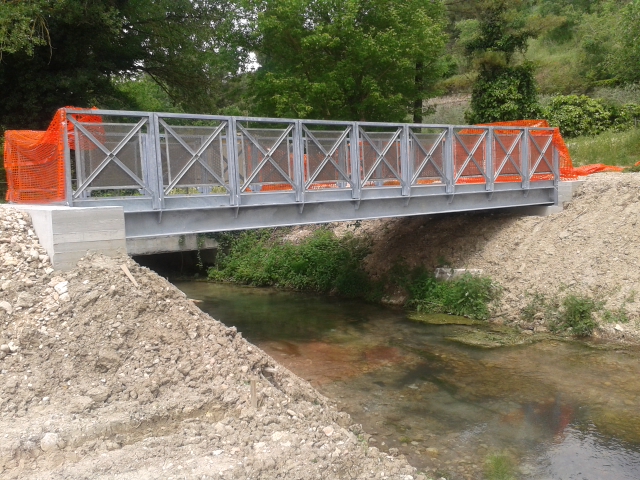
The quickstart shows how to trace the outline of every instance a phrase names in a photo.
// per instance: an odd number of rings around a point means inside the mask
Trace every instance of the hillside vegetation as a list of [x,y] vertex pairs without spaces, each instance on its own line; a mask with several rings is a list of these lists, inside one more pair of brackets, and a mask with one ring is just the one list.
[[[638,147],[637,135],[627,133],[614,142],[615,132],[628,132],[638,125],[640,105],[640,0],[412,0],[400,3],[389,0],[350,0],[336,3],[330,0],[234,0],[113,2],[109,0],[37,0],[0,3],[0,134],[7,129],[45,129],[55,110],[64,105],[136,110],[370,121],[405,121],[461,124],[546,117],[569,138],[578,163],[635,163]],[[619,153],[600,157],[613,143],[624,145]],[[606,132],[600,143],[579,138],[597,136]],[[459,102],[437,101],[455,95]]]

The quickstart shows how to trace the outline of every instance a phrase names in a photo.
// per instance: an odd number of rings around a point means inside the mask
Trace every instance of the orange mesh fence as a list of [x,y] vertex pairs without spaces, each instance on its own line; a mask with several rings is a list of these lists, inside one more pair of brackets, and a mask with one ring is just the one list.
[[22,131],[10,130],[5,132],[5,140],[4,161],[8,185],[7,200],[14,203],[48,203],[61,202],[65,200],[65,182],[64,149],[62,130],[65,119],[65,110],[59,109],[56,114],[47,131]]
[[[7,182],[8,186],[6,199],[13,203],[23,204],[36,203],[43,204],[64,202],[66,198],[65,191],[65,167],[63,130],[66,119],[65,109],[59,109],[56,113],[53,120],[46,131],[26,131],[10,130],[5,132],[4,164],[7,175]],[[71,116],[80,123],[88,123],[99,124],[103,121],[98,115],[87,115],[75,114]],[[75,150],[75,129],[69,121],[67,127],[69,134],[69,148]],[[100,125],[87,127],[89,131],[99,140],[104,136],[104,131]],[[93,149],[97,148],[94,144],[83,137],[83,149]]]
[[[560,176],[562,180],[573,180],[577,178],[568,149],[560,133],[558,128],[554,128],[552,134],[552,144],[558,150]],[[497,122],[477,125],[481,126],[496,126],[528,128],[550,128],[547,120],[518,120],[520,121]],[[497,182],[521,182],[522,178],[516,170],[507,166],[495,180]],[[470,172],[465,171],[463,176],[456,183],[485,183],[480,171],[474,172],[473,166]],[[530,181],[537,181],[550,180],[554,178],[551,172],[535,170]],[[454,156],[462,159],[456,161],[456,165],[466,160],[466,153],[461,145],[455,145]],[[521,131],[508,129],[503,130],[497,129],[493,131],[496,136],[505,137],[511,135],[518,135]],[[481,135],[485,130],[465,129],[459,132],[463,135]],[[531,137],[549,137],[549,131],[530,130]],[[501,159],[494,145],[494,151],[498,160],[503,160],[506,155],[503,151]],[[545,169],[546,165],[542,161],[538,168]]]

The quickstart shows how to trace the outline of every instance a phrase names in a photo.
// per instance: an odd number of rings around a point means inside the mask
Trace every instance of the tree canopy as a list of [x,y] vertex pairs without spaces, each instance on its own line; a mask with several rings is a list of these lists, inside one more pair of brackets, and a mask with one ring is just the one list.
[[256,4],[257,20],[255,49],[260,66],[253,80],[257,113],[273,116],[334,119],[399,121],[405,119],[417,106],[421,115],[422,103],[430,86],[441,77],[441,58],[446,39],[444,34],[445,12],[442,2],[430,0],[409,0],[402,2],[391,0],[264,0]]
[[65,105],[131,106],[131,99],[114,86],[116,78],[141,78],[142,73],[160,85],[176,104],[195,112],[210,111],[224,107],[226,90],[232,88],[233,79],[246,59],[241,32],[236,21],[239,7],[233,2],[206,0],[195,2],[188,0],[40,0],[32,2],[9,1],[2,4],[3,19],[0,23],[0,42],[3,54],[0,64],[0,89],[3,98],[0,104],[0,125],[16,128],[42,128],[50,119],[54,110]]
[[424,99],[448,92],[472,93],[472,108],[466,120],[472,122],[525,118],[537,115],[536,78],[545,94],[584,92],[640,83],[640,0],[285,0],[3,0],[0,4],[0,132],[5,128],[44,128],[57,108],[68,105],[129,109],[184,111],[196,113],[241,114],[287,117],[387,121],[422,120]]

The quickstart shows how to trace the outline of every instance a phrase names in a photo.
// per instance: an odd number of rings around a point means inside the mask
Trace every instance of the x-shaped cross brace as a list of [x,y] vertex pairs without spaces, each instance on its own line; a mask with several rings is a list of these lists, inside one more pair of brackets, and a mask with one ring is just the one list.
[[412,185],[415,184],[421,173],[428,163],[431,163],[438,173],[443,181],[445,180],[445,175],[443,172],[436,164],[433,160],[433,155],[438,146],[443,142],[446,135],[446,129],[440,133],[440,134],[428,152],[424,147],[414,133],[412,131],[410,134],[414,141],[414,142],[425,155],[419,167],[415,172],[411,182]]
[[487,133],[488,132],[484,131],[471,150],[467,149],[466,145],[463,143],[457,133],[454,133],[455,137],[466,152],[467,157],[464,163],[455,177],[454,183],[456,183],[470,162],[472,161],[481,173],[486,180],[488,180],[486,174],[476,161],[474,156],[477,150],[482,143],[482,142],[486,137]]
[[270,162],[289,184],[295,188],[293,181],[286,172],[285,173],[282,169],[272,157],[271,152],[276,150],[283,141],[287,138],[289,133],[293,129],[293,125],[289,125],[269,150],[264,149],[260,144],[245,128],[238,124],[237,127],[258,149],[262,153],[263,158],[245,182],[241,189],[242,193],[245,191],[267,162]]
[[107,156],[105,158],[77,189],[73,194],[73,198],[76,199],[84,192],[95,179],[106,167],[110,162],[114,162],[142,188],[151,195],[151,193],[140,178],[125,165],[117,156],[122,149],[146,123],[148,119],[145,117],[140,120],[118,144],[113,150],[110,150],[94,137],[95,136],[71,116],[67,119],[97,147]]
[[393,174],[401,183],[404,187],[404,183],[400,176],[396,171],[387,161],[385,157],[388,152],[396,140],[402,132],[401,128],[396,131],[388,142],[384,149],[381,151],[376,147],[374,142],[364,130],[360,127],[360,132],[362,136],[369,144],[378,155],[374,164],[366,175],[362,182],[363,184],[369,181],[375,170],[383,161]]
[[351,131],[351,127],[348,127],[340,136],[328,152],[324,148],[315,136],[303,125],[303,129],[306,134],[320,150],[325,156],[323,160],[305,185],[305,188],[308,189],[318,176],[329,161],[338,171],[345,181],[351,185],[351,181],[349,180],[348,176],[338,164],[334,161],[333,156],[342,143],[344,141]]
[[498,135],[494,135],[495,140],[500,146],[505,153],[505,156],[499,167],[495,170],[494,181],[498,178],[507,162],[509,160],[521,177],[525,177],[524,176],[521,169],[514,161],[512,157],[514,151],[520,143],[523,136],[523,132],[519,131],[515,139],[509,149],[505,148],[504,144],[503,144]]
[[178,183],[195,163],[197,162],[225,188],[230,194],[230,190],[226,183],[207,163],[203,162],[201,157],[205,151],[209,146],[227,126],[227,122],[222,122],[206,140],[201,145],[195,152],[168,124],[159,118],[159,123],[164,127],[166,131],[174,137],[191,156],[191,158],[174,178],[166,188],[164,193],[167,194],[176,187]]

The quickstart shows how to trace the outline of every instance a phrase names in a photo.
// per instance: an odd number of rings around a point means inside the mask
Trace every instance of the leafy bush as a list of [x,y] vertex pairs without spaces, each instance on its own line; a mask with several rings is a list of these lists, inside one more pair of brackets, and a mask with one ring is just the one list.
[[467,317],[475,319],[486,320],[490,315],[490,304],[499,298],[501,290],[490,278],[474,276],[467,274],[453,281],[437,281],[429,272],[422,272],[410,280],[407,288],[410,295],[409,305],[414,306],[419,312],[430,313],[442,313]]
[[269,232],[265,230],[222,235],[217,238],[221,246],[221,252],[218,256],[216,267],[210,269],[208,275],[210,279],[220,281],[232,281],[244,284],[259,286],[273,286],[326,293],[332,292],[351,297],[365,297],[374,289],[366,274],[361,268],[361,261],[367,253],[367,246],[360,240],[352,236],[338,238],[330,231],[321,229],[298,245],[287,243],[279,243],[273,240]]
[[471,103],[471,108],[465,115],[467,122],[473,124],[538,118],[541,112],[537,100],[537,92],[531,63],[517,66],[500,68],[481,72],[473,88]]
[[562,330],[571,330],[571,334],[581,337],[591,336],[597,324],[594,315],[597,311],[601,310],[602,306],[600,303],[589,297],[570,294],[563,299],[562,308],[556,327]]
[[550,103],[544,110],[543,114],[552,126],[559,127],[562,135],[566,137],[589,136],[597,135],[612,127],[612,116],[610,111],[600,102],[583,95],[567,95],[554,97]]

